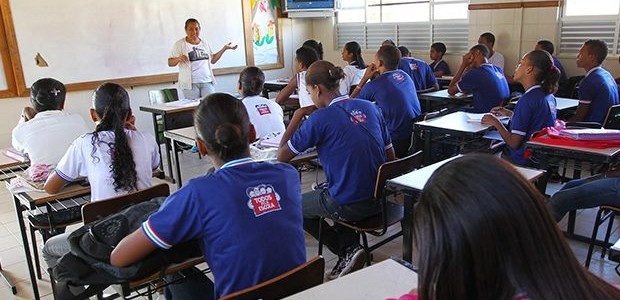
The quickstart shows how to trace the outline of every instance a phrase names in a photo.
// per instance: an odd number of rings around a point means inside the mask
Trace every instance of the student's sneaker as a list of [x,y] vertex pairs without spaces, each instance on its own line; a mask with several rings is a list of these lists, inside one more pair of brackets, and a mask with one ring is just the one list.
[[196,146],[192,146],[191,150],[189,150],[193,153],[197,153],[198,151],[198,147]]
[[357,246],[353,246],[348,249],[344,257],[339,257],[337,264],[334,267],[331,272],[326,274],[326,280],[332,280],[343,276],[358,270],[362,268],[366,262],[366,257],[364,249],[358,245]]

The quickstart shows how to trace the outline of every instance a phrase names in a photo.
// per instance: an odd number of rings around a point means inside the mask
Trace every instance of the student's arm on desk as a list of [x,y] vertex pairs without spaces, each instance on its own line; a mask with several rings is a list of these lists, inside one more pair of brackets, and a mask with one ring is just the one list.
[[66,184],[66,183],[60,176],[55,173],[54,173],[50,176],[49,176],[44,186],[45,193],[46,192],[50,194],[55,194],[59,192],[63,189]]
[[482,124],[489,125],[495,127],[498,131],[508,146],[514,149],[518,148],[523,144],[524,138],[523,136],[517,134],[513,134],[508,131],[498,118],[494,115],[489,113],[484,115],[481,121]]
[[288,83],[277,95],[275,101],[279,104],[280,104],[288,100],[289,98],[293,93],[297,87],[297,76],[294,76],[294,77],[290,79]]
[[121,241],[112,252],[110,258],[110,264],[119,267],[125,267],[133,264],[141,260],[156,249],[156,247],[148,238],[141,227],[135,231],[124,238]]
[[451,81],[448,88],[448,92],[450,95],[454,95],[460,92],[458,87],[457,86],[458,82],[461,80],[462,76],[466,70],[470,67],[473,61],[473,56],[469,52],[462,56],[462,62],[458,70]]
[[281,139],[278,151],[277,156],[278,161],[283,162],[288,162],[297,155],[288,147],[288,142],[292,136],[297,130],[301,124],[301,120],[307,115],[311,114],[313,111],[317,109],[315,106],[309,106],[307,107],[300,108],[295,111],[292,118]]
[[577,107],[575,114],[566,121],[573,122],[580,122],[584,121],[587,114],[589,110],[589,104],[583,103],[580,101]]

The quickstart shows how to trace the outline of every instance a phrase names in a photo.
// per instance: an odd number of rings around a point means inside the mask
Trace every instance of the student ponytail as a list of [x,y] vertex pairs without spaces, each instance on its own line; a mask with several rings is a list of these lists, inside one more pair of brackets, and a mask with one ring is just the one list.
[[51,110],[57,110],[61,109],[64,103],[66,94],[65,86],[59,81],[52,78],[44,78],[36,81],[31,87],[31,94],[30,99],[33,109],[37,112],[41,112]]
[[340,79],[344,78],[345,74],[343,69],[338,66],[334,66],[331,62],[325,61],[318,61],[313,63],[306,73],[306,84],[311,85],[321,85],[325,86],[329,90],[335,90],[339,89]]
[[554,65],[552,57],[547,51],[541,50],[534,50],[529,52],[526,57],[529,61],[531,65],[535,67],[538,71],[535,78],[538,83],[540,84],[542,89],[545,94],[552,94],[556,92],[558,88],[558,84],[560,76],[560,70]]
[[357,42],[353,41],[349,42],[347,42],[344,47],[346,51],[353,54],[353,61],[355,61],[355,66],[359,69],[365,69],[366,65],[361,52],[361,47]]
[[206,97],[199,105],[194,115],[194,124],[198,136],[217,157],[226,162],[242,158],[249,156],[249,136],[250,124],[248,115],[245,107],[241,102],[231,95],[223,93],[215,93]]
[[262,93],[263,88],[265,80],[265,76],[263,72],[260,68],[252,66],[244,69],[240,74],[239,79],[239,83],[244,97],[258,95]]
[[91,155],[95,160],[100,160],[94,156],[96,145],[101,142],[98,133],[104,131],[112,131],[114,134],[114,143],[110,147],[111,163],[110,168],[114,182],[114,187],[115,191],[124,190],[130,191],[137,190],[137,175],[132,151],[130,147],[129,142],[124,130],[127,117],[131,112],[129,100],[129,96],[126,90],[119,85],[112,83],[104,83],[97,88],[93,95],[93,105],[96,113],[100,119],[96,127],[91,141],[93,148]]
[[307,47],[308,47],[316,51],[318,58],[318,60],[323,60],[323,55],[324,53],[322,43],[315,40],[307,40],[301,45]]

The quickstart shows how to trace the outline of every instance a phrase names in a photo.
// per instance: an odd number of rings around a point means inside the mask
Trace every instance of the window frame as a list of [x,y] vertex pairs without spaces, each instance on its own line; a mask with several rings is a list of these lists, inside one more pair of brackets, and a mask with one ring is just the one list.
[[603,15],[590,15],[566,16],[567,5],[569,0],[562,1],[562,6],[560,12],[561,14],[559,20],[557,41],[558,39],[557,53],[558,57],[565,58],[573,58],[578,53],[573,50],[567,50],[567,47],[563,46],[562,40],[563,34],[563,24],[567,22],[575,24],[591,22],[608,22],[612,21],[615,22],[615,27],[613,35],[613,42],[608,43],[609,50],[608,57],[616,57],[620,56],[620,5],[617,14]]
[[18,48],[15,33],[9,1],[7,0],[0,0],[0,55],[2,60],[4,73],[7,85],[7,89],[0,90],[0,98],[6,98],[24,96],[28,94],[28,90],[26,86]]

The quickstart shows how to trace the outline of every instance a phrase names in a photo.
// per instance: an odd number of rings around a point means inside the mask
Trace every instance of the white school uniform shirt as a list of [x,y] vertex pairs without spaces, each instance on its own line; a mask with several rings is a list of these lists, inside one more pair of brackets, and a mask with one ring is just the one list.
[[504,56],[500,53],[496,51],[495,50],[493,54],[489,59],[488,57],[488,62],[491,64],[496,66],[502,69],[503,72],[504,68],[505,62]]
[[360,69],[353,65],[349,64],[343,68],[345,76],[344,78],[340,80],[340,95],[349,95],[351,86],[358,85],[362,78],[366,70],[367,69]]
[[280,105],[273,101],[257,95],[255,96],[251,96],[245,97],[242,101],[248,113],[250,122],[254,125],[258,139],[273,133],[283,133],[285,129],[283,118],[283,111]]
[[[66,182],[73,182],[85,177],[89,180],[91,188],[91,202],[109,198],[129,193],[125,190],[114,191],[114,185],[113,174],[110,168],[111,164],[110,148],[114,143],[114,131],[102,131],[98,133],[99,141],[94,148],[92,144],[93,133],[84,134],[75,140],[59,163],[54,172]],[[154,138],[151,134],[133,130],[125,129],[136,167],[137,179],[136,184],[139,191],[152,186],[152,171],[158,167],[160,162],[157,145]]]
[[309,92],[307,91],[306,86],[306,82],[305,78],[306,74],[306,71],[301,71],[297,73],[297,87],[300,107],[305,107],[309,106],[314,105]]
[[12,146],[17,150],[28,154],[32,165],[41,164],[56,165],[58,163],[74,140],[81,135],[89,131],[89,129],[81,116],[63,111],[59,110],[50,110],[37,113],[34,118],[26,122],[21,118],[17,126],[13,129],[12,136]]

